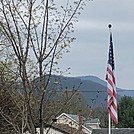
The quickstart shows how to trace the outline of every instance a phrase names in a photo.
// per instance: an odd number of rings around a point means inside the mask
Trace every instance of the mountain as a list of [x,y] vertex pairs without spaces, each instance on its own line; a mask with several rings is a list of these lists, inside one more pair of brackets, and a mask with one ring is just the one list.
[[77,76],[79,77],[75,77],[80,79],[83,80],[89,80],[93,82],[98,83],[104,86],[106,86],[106,81],[105,81],[101,79],[96,76]]
[[[82,80],[88,80],[92,81],[96,83],[98,83],[106,87],[107,84],[106,81],[105,81],[101,79],[96,76],[80,76],[76,78],[80,78]],[[134,90],[130,89],[126,89],[118,88],[117,86],[117,94],[121,95],[119,96],[125,96],[123,95],[134,97]]]
[[[101,106],[106,104],[107,102],[107,97],[106,82],[99,78],[95,76],[87,76],[71,77],[59,76],[53,75],[55,76],[52,76],[50,84],[52,85],[52,83],[58,89],[62,91],[67,90],[79,90],[85,97],[90,104],[90,105],[97,106]],[[117,95],[119,100],[123,95],[129,96],[130,95],[134,97],[134,93],[133,95],[130,90],[128,90],[117,88]]]

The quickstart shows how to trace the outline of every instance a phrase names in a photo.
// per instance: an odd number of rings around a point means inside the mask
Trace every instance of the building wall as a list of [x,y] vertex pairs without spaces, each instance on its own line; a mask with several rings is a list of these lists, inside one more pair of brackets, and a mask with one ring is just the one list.
[[79,127],[79,125],[78,124],[74,122],[70,119],[63,115],[63,116],[60,117],[57,121],[57,123],[62,124],[67,124],[71,127],[78,129]]
[[[47,132],[49,128],[45,128],[47,129],[44,129],[44,134],[47,134],[45,133],[50,134],[64,134],[64,133],[56,130],[52,128],[51,127],[48,133]],[[35,129],[37,130],[37,134],[40,134],[40,129],[39,128]],[[22,134],[32,134],[28,132],[28,131],[24,133]]]
[[[46,134],[47,133],[48,134],[65,134],[63,133],[51,128],[48,133],[47,132],[48,130],[48,128],[44,129],[44,134]],[[40,134],[39,129],[38,127],[37,131],[38,133],[36,134]]]
[[[57,123],[62,124],[68,124],[69,126],[78,130],[79,128],[79,124],[68,118],[68,117],[64,115],[62,116],[59,118],[58,117]],[[91,132],[89,132],[89,130],[85,128],[82,127],[82,131],[86,133],[87,134],[91,134]]]
[[86,125],[86,127],[91,127],[92,129],[96,129],[100,128],[98,124],[89,124],[91,125]]

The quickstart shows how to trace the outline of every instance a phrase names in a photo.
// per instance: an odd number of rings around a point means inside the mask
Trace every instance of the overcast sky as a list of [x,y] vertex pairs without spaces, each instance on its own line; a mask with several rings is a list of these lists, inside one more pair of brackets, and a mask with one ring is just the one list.
[[116,76],[116,82],[118,87],[123,88],[130,89],[134,89],[134,8],[134,0],[94,0],[93,2],[89,2],[80,16],[78,17],[79,21],[75,26],[75,31],[74,36],[76,37],[76,41],[71,44],[72,46],[69,53],[64,55],[62,59],[60,60],[59,64],[60,68],[64,71],[69,67],[71,68],[69,76],[82,76],[93,75],[98,77],[104,80],[106,72],[107,60],[109,41],[109,33],[107,25],[110,23],[114,26],[112,28],[114,48],[115,58],[115,64],[116,68],[115,72]]

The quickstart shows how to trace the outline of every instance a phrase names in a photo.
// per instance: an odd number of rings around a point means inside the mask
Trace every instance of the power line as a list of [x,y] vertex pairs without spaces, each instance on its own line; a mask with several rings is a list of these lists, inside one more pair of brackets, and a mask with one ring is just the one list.
[[[97,93],[102,92],[107,92],[107,90],[77,90],[75,91],[86,92],[99,92]],[[134,90],[117,90],[117,92],[125,92],[129,91],[130,92],[134,92]],[[64,91],[69,92],[73,92],[75,90],[62,90],[62,91],[60,90],[55,92],[64,92]]]

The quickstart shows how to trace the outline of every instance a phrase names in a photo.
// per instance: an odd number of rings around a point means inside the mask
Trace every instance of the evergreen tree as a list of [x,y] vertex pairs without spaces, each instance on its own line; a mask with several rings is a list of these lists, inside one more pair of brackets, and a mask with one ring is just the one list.
[[118,123],[117,127],[128,128],[134,128],[134,100],[133,98],[128,96],[124,96],[124,98],[123,96],[119,102],[118,107],[118,111],[119,125]]

